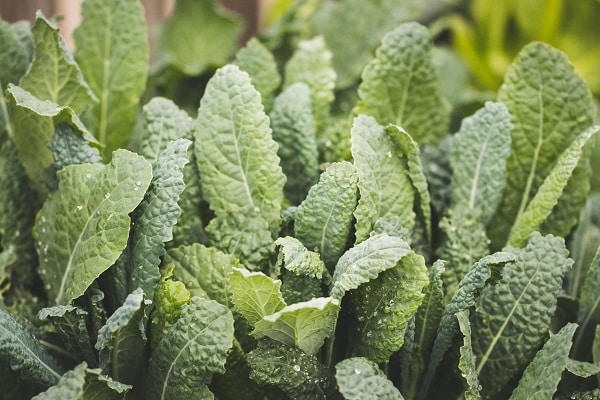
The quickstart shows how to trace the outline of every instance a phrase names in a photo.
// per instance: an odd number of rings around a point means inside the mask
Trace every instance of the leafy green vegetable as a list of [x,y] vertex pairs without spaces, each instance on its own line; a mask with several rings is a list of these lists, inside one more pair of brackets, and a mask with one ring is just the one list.
[[362,357],[354,357],[343,360],[336,365],[336,372],[335,376],[340,391],[346,400],[362,400],[379,399],[402,400],[404,399],[399,391],[378,367],[374,362]]
[[98,276],[112,265],[126,246],[130,223],[129,213],[140,203],[151,180],[151,168],[149,163],[139,156],[124,150],[117,150],[110,165],[94,164],[73,165],[63,168],[59,173],[59,189],[44,205],[38,215],[34,229],[36,240],[36,248],[40,261],[40,272],[45,285],[45,289],[53,304],[68,304],[74,299],[82,295]]
[[26,31],[30,36],[26,39],[21,37],[19,28],[17,24],[10,24],[6,21],[0,19],[0,80],[3,91],[8,83],[12,83],[16,84],[21,76],[24,75],[30,62],[32,52],[28,45],[28,39],[31,40],[29,30]]
[[281,247],[278,258],[278,264],[283,265],[285,269],[295,273],[297,275],[301,275],[314,278],[321,279],[325,268],[317,253],[309,251],[299,240],[292,237],[284,237],[276,240],[275,244]]
[[251,272],[242,268],[233,268],[230,282],[232,291],[233,301],[237,309],[251,325],[255,324],[266,316],[271,315],[283,309],[286,305],[281,295],[280,291],[281,281],[272,279],[260,272]]
[[465,400],[476,400],[481,399],[478,376],[476,369],[476,358],[473,352],[471,342],[471,331],[469,319],[469,312],[467,308],[458,312],[456,315],[460,329],[464,337],[464,342],[460,349],[460,353],[459,368],[466,380],[468,386],[465,395]]

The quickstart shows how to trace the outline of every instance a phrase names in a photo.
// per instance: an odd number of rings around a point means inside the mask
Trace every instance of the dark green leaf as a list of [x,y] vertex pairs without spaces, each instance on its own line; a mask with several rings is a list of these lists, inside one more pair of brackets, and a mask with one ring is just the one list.
[[54,168],[58,170],[68,165],[88,163],[98,163],[102,161],[98,148],[90,146],[90,145],[76,128],[67,123],[60,123],[55,126],[54,134],[52,136],[48,145],[52,153],[54,161]]
[[[2,91],[6,88],[7,84],[11,83],[16,84],[22,75],[24,75],[30,62],[33,50],[29,48],[27,41],[21,39],[16,24],[10,24],[6,21],[0,19],[0,80]],[[27,38],[31,41],[31,37]]]
[[400,392],[379,368],[377,364],[365,358],[359,357],[354,357],[339,362],[336,366],[336,379],[339,390],[346,400],[377,400],[381,399],[400,400],[404,399]]

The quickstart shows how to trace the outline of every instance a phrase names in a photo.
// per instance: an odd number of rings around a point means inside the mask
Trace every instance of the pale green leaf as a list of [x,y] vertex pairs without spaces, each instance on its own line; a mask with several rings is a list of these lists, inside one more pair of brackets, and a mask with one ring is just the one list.
[[414,21],[402,25],[384,36],[381,46],[377,49],[376,56],[365,68],[362,73],[362,82],[358,89],[360,100],[355,109],[355,114],[366,114],[372,116],[381,124],[386,125],[391,123],[401,126],[412,135],[415,141],[420,144],[438,140],[448,131],[450,107],[441,96],[438,74],[432,60],[431,39],[427,28]]
[[378,400],[382,399],[391,400],[402,400],[404,399],[400,392],[379,368],[377,364],[365,358],[359,357],[354,357],[343,360],[335,365],[336,372],[335,376],[339,390],[346,400]]
[[535,357],[525,370],[517,386],[512,393],[510,399],[514,400],[523,399],[552,399],[555,392],[561,379],[561,376],[569,361],[569,353],[572,343],[572,338],[577,328],[577,324],[569,323],[558,332],[547,340],[542,349],[538,351]]
[[459,131],[454,137],[450,161],[453,173],[452,178],[452,203],[454,208],[466,208],[478,213],[479,220],[485,226],[493,216],[502,198],[502,194],[505,183],[506,169],[506,159],[510,152],[510,133],[512,126],[507,108],[501,103],[486,102],[484,107],[471,116],[463,120]]
[[247,360],[251,368],[250,377],[259,384],[275,386],[279,388],[291,398],[298,400],[325,400],[331,398],[335,389],[333,378],[327,367],[322,365],[316,356],[310,355],[295,347],[289,347],[279,342],[260,340],[257,347],[247,354]]
[[331,64],[332,55],[322,37],[316,37],[312,39],[300,41],[296,50],[285,66],[284,75],[285,78],[283,87],[287,88],[296,83],[303,82],[310,88],[312,110],[317,134],[320,134],[325,128],[326,122],[329,116],[330,107],[335,98],[334,90],[336,82],[336,73]]
[[279,74],[277,64],[273,55],[257,38],[251,38],[244,47],[239,50],[236,55],[236,64],[250,75],[251,79],[253,85],[261,95],[262,102],[266,110],[270,110],[273,102],[273,94],[281,83],[281,77]]
[[496,393],[532,360],[537,350],[544,341],[561,291],[563,278],[573,262],[569,257],[563,239],[549,235],[545,236],[533,234],[524,249],[509,248],[508,251],[516,256],[516,261],[504,267],[501,279],[494,285],[485,286],[481,291],[476,311],[472,316],[473,348],[478,360],[477,368],[485,397]]
[[369,238],[350,249],[342,255],[336,265],[333,277],[333,284],[330,293],[333,298],[341,300],[347,291],[356,289],[361,285],[374,279],[382,272],[389,269],[394,268],[403,257],[410,253],[410,247],[405,241],[397,237],[384,234],[378,234]]
[[287,178],[284,190],[287,199],[294,204],[299,204],[306,196],[309,190],[318,180],[319,172],[317,144],[315,134],[315,124],[311,110],[311,104],[310,89],[303,83],[297,83],[290,86],[276,98],[270,117],[274,140],[279,144],[278,154],[281,160],[282,169]]
[[[178,203],[179,197],[185,187],[183,176],[183,166],[188,163],[187,150],[191,143],[188,139],[179,139],[169,143],[164,150],[160,151],[152,167],[153,176],[148,190],[136,211],[131,243],[131,261],[130,290],[140,287],[149,298],[153,297],[154,289],[160,278],[159,266],[165,250],[164,243],[173,239],[172,230],[181,213]],[[138,190],[142,182],[137,180],[134,190]]]
[[160,40],[160,49],[166,63],[171,64],[186,75],[199,75],[210,67],[223,65],[235,51],[238,38],[242,32],[243,22],[237,15],[227,11],[216,0],[179,0],[170,18],[166,20]]
[[[217,71],[208,83],[200,104],[196,125],[195,152],[202,181],[204,197],[216,215],[216,219],[228,219],[227,214],[241,214],[259,217],[266,221],[269,230],[274,236],[279,232],[281,207],[285,177],[282,172],[277,154],[277,144],[272,140],[268,117],[264,113],[259,94],[253,87],[249,75],[233,65],[227,65]],[[226,227],[237,230],[235,226]]]
[[367,238],[371,232],[376,221],[381,218],[399,216],[403,226],[411,232],[415,225],[416,216],[413,210],[415,198],[415,189],[407,173],[407,164],[404,154],[391,137],[387,129],[377,123],[372,117],[361,115],[355,118],[351,133],[352,137],[352,154],[359,181],[360,200],[354,214],[356,218],[356,242],[359,243]]
[[57,383],[64,370],[61,366],[29,331],[9,314],[4,309],[0,308],[0,360],[4,363],[8,364],[14,370],[20,372],[23,379],[34,382],[46,387]]
[[315,354],[322,345],[324,340],[333,334],[341,305],[337,299],[330,298],[315,298],[311,300],[286,306],[273,314],[265,316],[254,324],[255,330],[251,333],[258,338],[267,337],[290,346],[295,346],[309,354]]
[[129,214],[142,200],[151,178],[151,165],[141,157],[125,150],[120,150],[114,153],[113,161],[109,165],[95,164],[85,164],[68,166],[59,171],[59,190],[47,200],[38,215],[34,229],[34,235],[37,241],[36,246],[40,261],[40,273],[50,300],[54,304],[67,304],[84,293],[97,277],[114,263],[126,246],[130,227],[130,219]]
[[600,363],[592,363],[581,361],[575,360],[568,358],[566,362],[566,367],[569,372],[575,375],[583,378],[587,378],[595,375],[600,374]]
[[331,164],[322,174],[318,183],[311,188],[306,198],[299,206],[295,217],[294,230],[296,236],[308,249],[319,252],[321,258],[331,270],[346,249],[354,219],[353,214],[358,201],[358,180],[355,170],[351,163],[344,161]]
[[42,100],[48,100],[61,106],[69,106],[79,115],[99,101],[85,81],[78,66],[63,40],[58,27],[52,22],[46,19],[40,11],[37,12],[35,24],[31,27],[35,45],[35,53],[31,64],[27,72],[19,82],[19,86],[28,91],[34,96]]
[[372,57],[372,51],[378,44],[384,34],[398,26],[400,22],[417,19],[423,9],[423,1],[415,0],[398,2],[397,0],[379,0],[366,2],[362,0],[327,0],[320,3],[316,11],[309,21],[314,35],[322,35],[333,53],[333,66],[338,75],[337,85],[339,89],[350,87],[359,81],[361,72]]
[[318,254],[307,249],[298,239],[288,236],[279,238],[274,242],[279,248],[278,264],[297,275],[301,275],[313,278],[321,279],[322,278],[325,267]]
[[107,319],[106,323],[98,332],[98,337],[95,347],[99,352],[100,368],[114,379],[120,382],[135,385],[146,362],[145,355],[146,335],[144,327],[147,319],[146,310],[150,304],[150,300],[145,300],[145,293],[139,287],[129,295],[121,306]]
[[239,261],[233,256],[224,253],[213,247],[207,247],[201,244],[195,243],[195,244],[169,249],[164,256],[164,264],[173,266],[173,274],[174,278],[184,283],[192,296],[197,295],[202,297],[205,293],[210,299],[215,300],[224,305],[230,305],[230,276],[234,268],[240,267]]
[[580,161],[586,145],[594,136],[600,130],[600,126],[596,125],[580,134],[571,144],[559,157],[555,165],[546,177],[531,200],[530,200],[525,209],[517,218],[509,234],[508,244],[517,247],[524,245],[528,237],[532,232],[540,230],[540,226],[549,216],[553,212],[553,208],[557,205],[561,196]]
[[280,292],[281,281],[272,279],[260,272],[251,272],[245,269],[239,268],[233,268],[230,280],[232,296],[237,311],[252,325],[263,319],[266,315],[271,315],[285,307],[286,305]]
[[233,317],[230,311],[224,306],[214,301],[193,297],[189,305],[184,306],[179,319],[170,329],[157,346],[150,360],[145,387],[145,398],[149,400],[158,399],[164,400],[190,398],[201,390],[205,396],[208,392],[205,386],[212,379],[212,375],[216,373],[223,373],[228,350],[232,347],[234,336]]
[[28,42],[31,38],[27,41],[21,39],[16,24],[11,24],[4,20],[0,20],[0,84],[3,91],[9,83],[16,84],[21,76],[25,74],[30,62],[32,55],[32,49],[28,47]]
[[85,79],[100,102],[84,118],[86,124],[100,142],[106,146],[104,155],[108,157],[116,149],[125,147],[131,137],[139,109],[139,102],[146,84],[149,55],[148,30],[142,5],[138,0],[89,0],[82,4],[82,22],[73,34],[76,48],[75,56]]
[[104,400],[115,400],[124,399],[126,393],[133,387],[121,383],[101,374],[100,369],[89,369],[85,363],[81,363],[72,370],[65,373],[56,385],[37,395],[31,398],[37,400],[83,400],[87,399]]
[[[512,226],[525,212],[527,206],[555,165],[560,155],[575,139],[579,134],[592,125],[595,113],[590,93],[582,79],[576,74],[567,58],[564,54],[544,43],[536,42],[525,47],[516,58],[506,74],[497,99],[505,104],[510,114],[513,127],[511,134],[511,153],[507,160],[507,184],[504,195],[495,216],[490,223],[489,234],[495,248],[501,247],[505,244]],[[574,224],[585,199],[581,199],[568,206],[568,212],[572,217],[566,225],[562,226],[557,234],[567,234]],[[581,192],[587,183],[579,182],[579,186],[570,188],[574,192]],[[558,208],[566,206],[559,201]],[[569,194],[565,191],[563,197]]]
[[476,358],[473,352],[471,341],[471,330],[469,318],[469,310],[465,309],[458,312],[456,315],[460,329],[463,335],[463,344],[460,349],[460,357],[458,366],[467,383],[467,389],[464,394],[465,400],[477,400],[481,399],[478,376],[476,369]]

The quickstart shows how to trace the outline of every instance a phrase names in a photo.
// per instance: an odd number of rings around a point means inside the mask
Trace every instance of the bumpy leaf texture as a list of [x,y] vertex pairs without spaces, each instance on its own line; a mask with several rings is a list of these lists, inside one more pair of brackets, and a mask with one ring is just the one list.
[[280,291],[281,281],[272,279],[260,272],[251,272],[242,268],[234,268],[231,275],[231,289],[233,301],[237,309],[252,326],[266,316],[273,314],[286,306]]
[[379,368],[376,363],[362,357],[355,357],[346,359],[336,364],[336,372],[335,376],[339,390],[346,400],[375,400],[379,399],[400,400],[404,399],[400,392]]

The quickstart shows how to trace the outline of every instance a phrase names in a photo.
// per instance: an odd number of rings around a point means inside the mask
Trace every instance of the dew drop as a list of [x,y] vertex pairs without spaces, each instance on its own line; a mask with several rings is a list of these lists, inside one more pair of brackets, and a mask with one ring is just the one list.
[[140,265],[139,264],[138,269],[142,270],[140,269],[143,269],[143,265]]
[[139,187],[133,187],[135,188],[132,190],[137,191],[139,190]]
[[259,213],[260,212],[260,208],[257,206],[255,206],[253,210],[255,213]]
[[49,261],[48,258],[44,258],[43,262],[44,261],[46,263]]
[[49,291],[51,288],[50,284],[46,284],[45,287],[45,289]]
[[83,206],[81,205],[79,205],[76,207],[77,211],[81,211],[83,208]]
[[325,141],[325,145],[326,147],[330,147],[332,146],[332,142],[330,140],[326,140],[328,141]]
[[362,371],[360,369],[356,368],[355,367],[354,372],[355,374],[360,375]]
[[141,181],[136,181],[135,184],[136,186],[140,186],[141,185]]
[[296,364],[293,366],[293,370],[297,372],[300,372],[301,369],[299,365],[297,364]]
[[390,158],[392,157],[392,152],[390,151],[387,152],[387,157]]
[[91,173],[87,173],[86,176],[87,179],[89,179],[93,176],[92,175]]
[[355,264],[351,266],[352,271],[353,270],[357,270],[358,268],[359,267]]
[[109,199],[111,195],[109,194],[111,193],[105,193],[104,197],[107,199]]
[[372,337],[373,335],[373,333],[374,332],[370,331],[366,333],[367,338],[368,337]]

